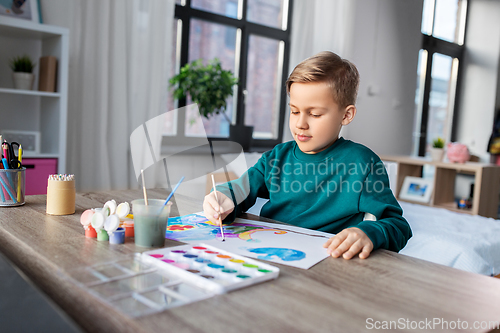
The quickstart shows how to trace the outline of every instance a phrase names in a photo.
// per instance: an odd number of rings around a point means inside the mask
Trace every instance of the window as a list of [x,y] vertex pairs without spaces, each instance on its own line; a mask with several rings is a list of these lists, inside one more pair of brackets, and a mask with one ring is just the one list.
[[[175,15],[177,19],[176,40],[176,49],[173,53],[172,63],[176,63],[176,72],[186,63],[199,59],[205,62],[216,58],[220,59],[224,69],[232,71],[235,76],[239,78],[239,84],[235,89],[234,95],[228,101],[226,114],[230,121],[222,115],[215,115],[208,120],[204,118],[195,122],[188,113],[182,120],[172,113],[165,135],[177,135],[190,140],[204,133],[203,127],[210,139],[227,139],[229,135],[229,124],[254,125],[254,147],[270,147],[282,141],[286,91],[285,87],[286,73],[283,69],[288,67],[290,30],[291,0],[176,0]],[[174,106],[170,98],[169,104],[172,108],[181,107],[192,102],[188,99]]]
[[424,0],[422,23],[423,44],[419,54],[417,73],[417,86],[415,102],[415,113],[413,143],[413,155],[425,156],[432,144],[432,140],[441,137],[448,142],[454,140],[455,133],[453,124],[457,121],[454,117],[454,111],[457,107],[455,96],[459,85],[460,65],[463,56],[467,0]]

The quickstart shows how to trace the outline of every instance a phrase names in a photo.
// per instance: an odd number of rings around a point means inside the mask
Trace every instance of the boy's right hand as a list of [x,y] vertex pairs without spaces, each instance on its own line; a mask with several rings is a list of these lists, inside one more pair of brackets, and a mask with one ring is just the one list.
[[204,214],[206,218],[217,225],[219,225],[219,213],[223,221],[234,209],[234,204],[232,200],[222,193],[218,191],[217,192],[218,203],[214,193],[213,191],[205,197],[203,204]]

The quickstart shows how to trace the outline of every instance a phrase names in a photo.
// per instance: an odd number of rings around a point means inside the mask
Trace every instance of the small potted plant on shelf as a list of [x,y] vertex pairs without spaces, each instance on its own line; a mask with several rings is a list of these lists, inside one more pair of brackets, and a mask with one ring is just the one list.
[[230,139],[241,144],[246,151],[248,149],[253,132],[253,127],[245,125],[247,136],[244,140],[241,135],[245,130],[232,124],[226,113],[227,105],[227,99],[233,95],[233,86],[238,83],[238,79],[234,77],[231,71],[222,69],[221,61],[216,58],[204,65],[200,59],[187,64],[181,68],[180,72],[169,80],[170,88],[175,87],[173,95],[175,99],[181,99],[186,98],[188,94],[191,96],[192,101],[198,104],[200,114],[207,119],[216,114],[222,114],[230,125]]
[[31,90],[33,86],[34,78],[33,70],[35,66],[35,64],[28,55],[18,56],[11,59],[9,65],[13,71],[13,75],[14,87],[17,89]]
[[443,158],[444,152],[444,147],[445,143],[443,139],[439,137],[433,140],[433,144],[430,152],[432,161],[434,161],[441,162]]

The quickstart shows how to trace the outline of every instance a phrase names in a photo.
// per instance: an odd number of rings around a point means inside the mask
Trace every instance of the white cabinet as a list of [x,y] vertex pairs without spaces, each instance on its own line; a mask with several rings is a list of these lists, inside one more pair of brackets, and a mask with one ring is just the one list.
[[[68,40],[69,32],[66,28],[34,23],[30,21],[2,16],[0,16],[0,130],[15,131],[35,131],[40,133],[40,153],[25,153],[24,157],[53,158],[58,158],[58,173],[66,173],[67,116],[68,74],[69,51]],[[20,90],[14,89],[9,61],[13,57],[27,54],[38,64],[34,69],[35,79],[33,90]],[[56,93],[38,91],[39,59],[43,56],[54,56],[58,59]]]

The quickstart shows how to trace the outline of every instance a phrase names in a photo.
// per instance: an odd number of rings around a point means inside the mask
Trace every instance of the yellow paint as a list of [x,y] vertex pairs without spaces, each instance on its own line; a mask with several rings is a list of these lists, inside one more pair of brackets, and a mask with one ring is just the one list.
[[229,261],[233,263],[239,263],[237,264],[242,263],[240,264],[245,263],[245,261],[240,259],[230,259]]

